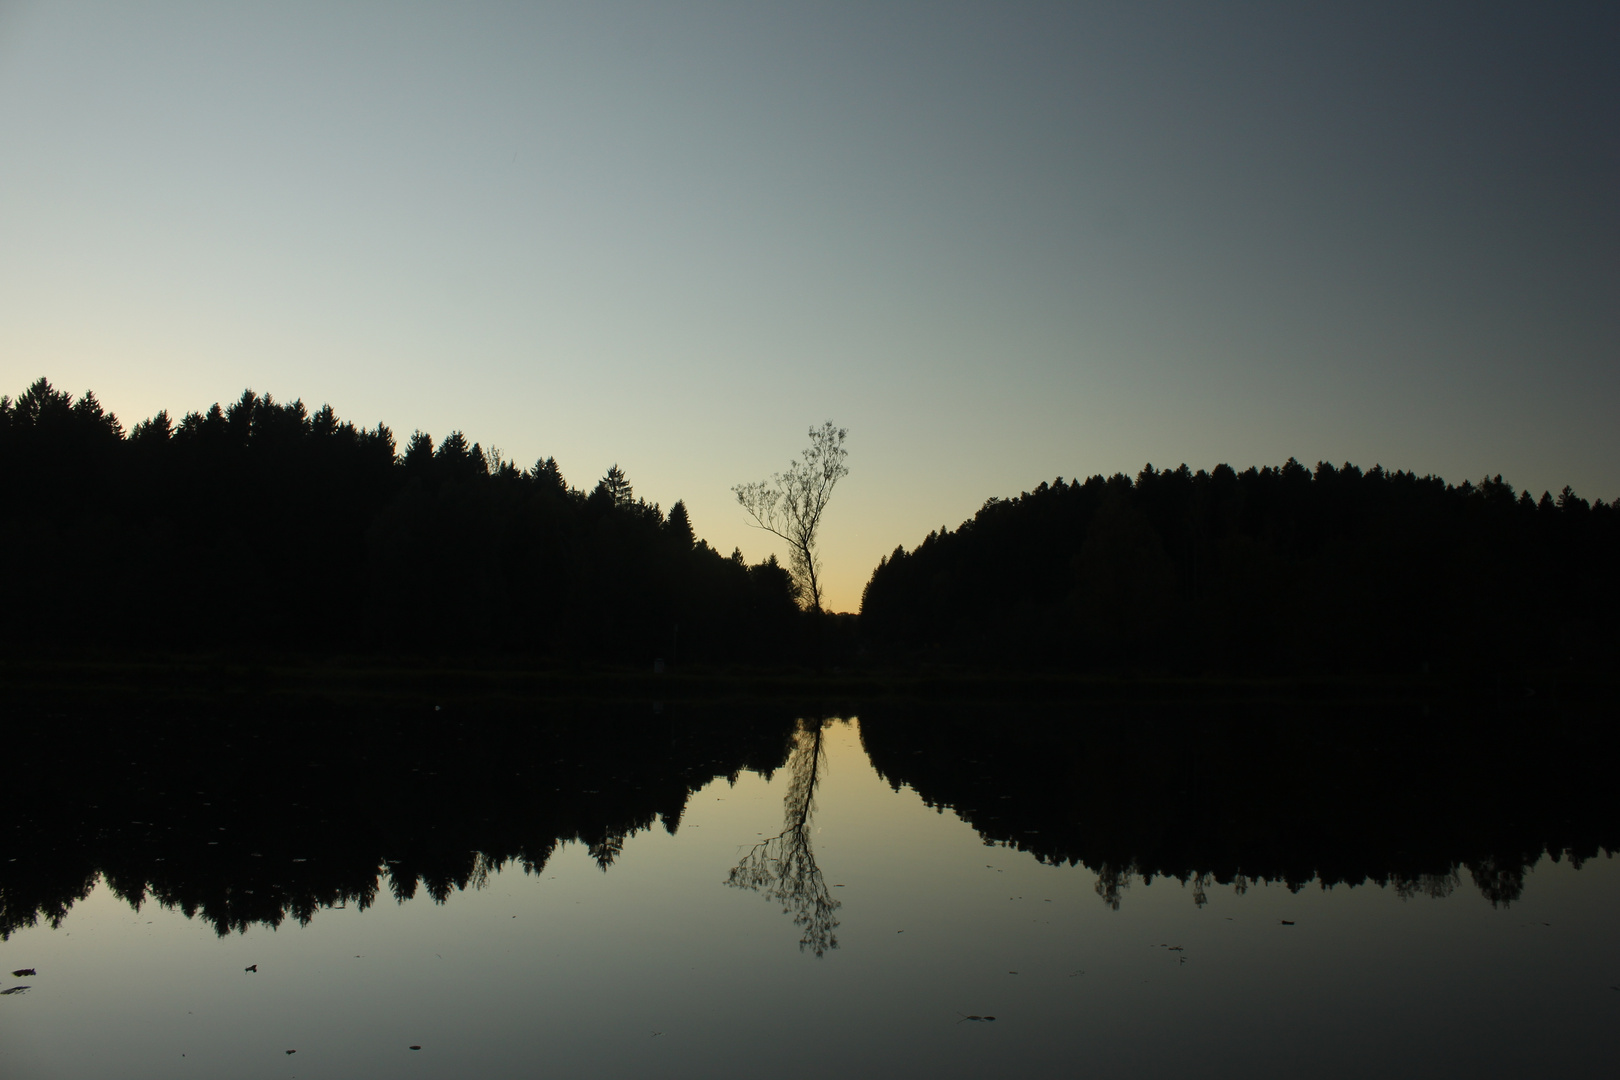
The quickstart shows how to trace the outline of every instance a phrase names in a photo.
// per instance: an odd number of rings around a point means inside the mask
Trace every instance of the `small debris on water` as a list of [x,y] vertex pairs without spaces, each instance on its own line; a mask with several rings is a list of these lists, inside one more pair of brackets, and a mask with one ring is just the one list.
[[285,1049],[285,1054],[290,1056],[298,1051],[295,1049]]
[[258,969],[257,968],[257,963],[244,968],[244,972],[251,972],[256,973]]
[[31,987],[27,985],[21,985],[8,988],[0,992],[0,996],[7,996],[15,994],[21,994],[27,992]]
[[11,974],[15,977],[19,978],[24,977],[32,977],[37,976],[37,971],[33,968],[22,968],[14,970]]
[[419,1051],[423,1048],[419,1045],[412,1044],[414,1045],[409,1046],[409,1049],[413,1051]]
[[1290,926],[1295,925],[1295,921],[1291,920],[1280,920],[1281,925],[1286,925]]
[[959,1014],[963,1018],[957,1022],[965,1021],[982,1022],[991,1022],[996,1020],[996,1017],[992,1015],[967,1015]]

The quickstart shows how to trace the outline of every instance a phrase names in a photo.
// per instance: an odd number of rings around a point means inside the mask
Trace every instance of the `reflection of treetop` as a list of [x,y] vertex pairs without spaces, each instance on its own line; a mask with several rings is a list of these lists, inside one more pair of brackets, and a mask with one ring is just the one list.
[[800,948],[820,957],[838,946],[834,931],[838,925],[835,913],[841,904],[833,899],[814,858],[808,826],[814,807],[814,794],[824,762],[823,721],[800,722],[789,763],[790,778],[784,801],[784,832],[755,845],[730,873],[727,885],[753,890],[780,904],[802,931]]

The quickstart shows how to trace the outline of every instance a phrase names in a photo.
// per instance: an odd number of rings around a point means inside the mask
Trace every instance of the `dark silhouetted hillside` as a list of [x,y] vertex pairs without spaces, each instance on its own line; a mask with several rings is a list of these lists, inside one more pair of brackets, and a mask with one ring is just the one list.
[[1620,514],[1602,501],[1590,505],[1566,487],[1560,496],[1519,494],[1499,477],[1453,486],[1433,476],[1319,464],[1314,473],[1292,460],[1279,468],[1154,471],[1045,484],[1012,500],[992,499],[959,529],[932,534],[910,552],[899,547],[876,568],[865,590],[861,612],[863,639],[881,655],[897,660],[1180,673],[1419,672],[1433,664],[1473,670],[1529,663],[1611,663],[1620,617]]
[[245,392],[234,404],[173,420],[164,412],[128,431],[89,394],[76,401],[41,379],[15,400],[0,398],[0,558],[9,571],[0,637],[14,652],[105,650],[263,650],[337,654],[361,651],[432,657],[562,656],[640,665],[652,660],[797,662],[815,636],[787,571],[772,560],[749,566],[738,552],[727,558],[696,538],[683,503],[664,511],[634,496],[628,477],[616,466],[589,491],[570,487],[550,457],[524,471],[455,432],[438,442],[418,431],[400,452],[388,427],[363,429],[320,410]]

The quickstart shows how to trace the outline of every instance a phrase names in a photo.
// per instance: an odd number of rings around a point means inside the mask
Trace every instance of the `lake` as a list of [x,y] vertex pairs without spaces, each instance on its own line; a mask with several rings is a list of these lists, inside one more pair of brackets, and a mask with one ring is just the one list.
[[1541,714],[1492,719],[1221,709],[1075,713],[963,707],[879,707],[808,720],[789,709],[590,712],[487,718],[441,712],[52,719],[19,736],[0,852],[0,1069],[6,1077],[594,1077],[1232,1075],[1523,1075],[1609,1072],[1620,1011],[1620,887],[1613,743],[1602,723]]

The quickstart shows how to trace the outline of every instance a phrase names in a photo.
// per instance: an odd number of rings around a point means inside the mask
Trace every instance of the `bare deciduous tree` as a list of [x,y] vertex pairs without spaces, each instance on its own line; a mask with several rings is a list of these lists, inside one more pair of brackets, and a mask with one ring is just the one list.
[[809,429],[810,445],[800,457],[792,461],[787,469],[763,481],[738,485],[732,489],[739,503],[752,518],[754,526],[778,536],[789,544],[789,567],[812,611],[821,612],[820,562],[815,549],[820,520],[837,481],[848,473],[843,445],[848,430],[837,427],[829,420],[818,428]]

